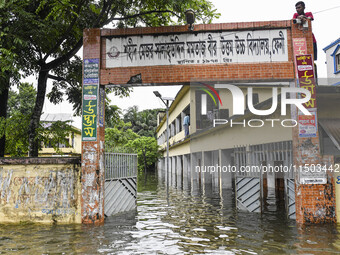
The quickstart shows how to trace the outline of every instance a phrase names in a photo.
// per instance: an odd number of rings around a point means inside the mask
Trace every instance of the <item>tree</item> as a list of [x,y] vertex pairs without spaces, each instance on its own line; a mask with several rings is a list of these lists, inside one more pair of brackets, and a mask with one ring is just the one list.
[[18,87],[18,92],[16,92],[12,90],[9,91],[9,98],[8,102],[7,113],[8,117],[12,117],[18,113],[29,116],[33,113],[32,112],[34,106],[34,102],[36,95],[36,91],[33,86],[33,84],[30,84],[26,82],[24,83],[20,83]]
[[139,171],[148,170],[149,170],[154,167],[154,166],[157,161],[161,156],[157,142],[157,140],[153,137],[139,137],[132,141],[130,140],[126,145],[126,147],[133,149],[137,152],[138,158],[138,167]]
[[[3,157],[5,152],[5,142],[6,138],[4,130],[5,130],[7,114],[7,106],[10,86],[11,80],[18,82],[20,75],[19,70],[20,68],[22,73],[27,74],[29,70],[25,68],[24,62],[19,56],[19,52],[26,46],[26,42],[23,41],[15,35],[15,28],[11,25],[15,22],[15,18],[13,17],[13,13],[9,11],[12,6],[14,10],[18,9],[13,6],[13,1],[2,1],[0,4],[0,130],[0,157]],[[19,11],[18,14],[23,15]],[[3,131],[1,134],[1,130]]]
[[27,156],[28,150],[28,128],[31,115],[33,110],[35,97],[36,97],[36,91],[32,84],[26,83],[21,83],[18,87],[18,92],[11,90],[9,92],[9,97],[8,102],[6,124],[3,129],[3,131],[6,136],[6,143],[5,150],[6,154],[13,156]]
[[[33,70],[37,76],[37,95],[34,108],[29,127],[29,156],[37,156],[39,142],[37,138],[37,130],[45,99],[47,79],[51,78],[60,82],[63,77],[54,76],[62,65],[73,66],[72,59],[82,45],[82,32],[84,28],[99,28],[116,21],[118,27],[131,27],[144,25],[151,26],[156,26],[182,23],[184,19],[184,11],[189,8],[200,12],[198,19],[209,23],[213,18],[218,16],[211,3],[207,0],[188,0],[184,1],[172,0],[142,0],[138,1],[122,0],[53,0],[37,0],[33,1],[25,0],[11,0],[7,10],[13,16],[13,21],[10,25],[11,31],[15,31],[15,38],[28,42],[29,46],[21,50],[20,57],[26,64],[26,68]],[[177,16],[177,21],[173,19]],[[0,8],[4,6],[1,3]]]
[[125,113],[123,119],[125,123],[130,122],[132,126],[134,131],[136,130],[135,127],[137,126],[138,116],[138,106],[134,105],[134,106],[128,108]]
[[[21,83],[18,87],[18,91],[9,90],[9,95],[7,113],[6,125],[2,125],[0,128],[0,135],[4,133],[6,134],[6,144],[5,151],[7,155],[19,157],[22,156],[27,156],[29,146],[28,141],[28,128],[34,106],[34,100],[36,96],[36,91],[31,83]],[[45,144],[49,143],[58,153],[59,151],[59,143],[65,143],[65,139],[73,130],[69,123],[59,121],[51,123],[39,123],[38,131],[39,147],[40,150],[42,141]]]
[[138,110],[138,106],[131,106],[133,107],[129,107],[123,117],[124,122],[131,122],[132,126],[132,130],[136,133],[141,136],[155,137],[155,133],[157,126],[157,114],[160,109],[147,109],[139,112]]
[[146,109],[148,110],[144,110],[138,113],[138,124],[140,128],[137,132],[138,134],[142,136],[155,137],[156,133],[157,123],[157,114],[160,109]]
[[131,123],[125,123],[121,120],[112,128],[105,128],[105,146],[107,150],[112,150],[125,147],[127,143],[131,140],[133,140],[139,137],[139,135],[135,133],[130,129],[131,125]]
[[105,108],[105,128],[112,128],[116,126],[120,123],[121,119],[120,115],[122,114],[122,111],[118,106],[114,105],[107,105],[106,103]]

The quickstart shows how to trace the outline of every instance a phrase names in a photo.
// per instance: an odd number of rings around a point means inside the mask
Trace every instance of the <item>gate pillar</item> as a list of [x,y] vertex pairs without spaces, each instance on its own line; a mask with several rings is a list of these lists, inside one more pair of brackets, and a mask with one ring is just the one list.
[[[332,156],[321,155],[320,150],[320,143],[318,129],[317,105],[316,94],[316,75],[314,69],[313,46],[311,26],[311,22],[309,19],[308,30],[301,30],[298,25],[292,23],[293,49],[296,77],[298,80],[298,87],[308,89],[311,93],[311,100],[303,105],[313,114],[310,116],[305,116],[295,109],[292,111],[292,115],[296,117],[298,125],[293,128],[292,137],[294,164],[296,172],[295,181],[295,191],[296,221],[299,223],[324,223],[336,221],[335,208],[335,191],[333,173],[329,171],[323,171],[331,167],[334,161]],[[308,122],[308,129],[304,127]],[[308,66],[308,69],[302,69]]]
[[105,135],[104,116],[105,93],[104,88],[100,86],[100,54],[101,38],[100,29],[89,29],[84,30],[83,53],[83,72],[82,105],[82,175],[81,180],[82,184],[81,199],[81,211],[82,223],[89,224],[102,224],[104,221],[104,146]]

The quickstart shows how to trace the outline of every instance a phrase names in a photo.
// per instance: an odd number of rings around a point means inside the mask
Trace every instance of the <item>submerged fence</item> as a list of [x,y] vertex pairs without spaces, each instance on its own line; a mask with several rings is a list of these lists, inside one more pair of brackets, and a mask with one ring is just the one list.
[[104,212],[106,216],[110,216],[115,214],[132,210],[136,209],[137,183],[137,154],[129,153],[105,152],[105,189],[104,208]]
[[106,180],[111,179],[128,178],[137,176],[137,154],[131,153],[112,153],[106,152],[105,155],[105,178]]

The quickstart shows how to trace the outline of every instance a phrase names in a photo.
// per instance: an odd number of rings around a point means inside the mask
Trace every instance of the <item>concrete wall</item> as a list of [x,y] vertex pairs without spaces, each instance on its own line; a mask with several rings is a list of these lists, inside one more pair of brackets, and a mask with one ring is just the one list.
[[321,94],[317,95],[317,102],[318,110],[317,108],[318,119],[325,119],[329,118],[330,119],[339,118],[340,116],[340,111],[339,113],[340,106],[339,93],[333,93],[333,95],[330,91],[330,93]]
[[[170,109],[169,114],[169,125],[174,121],[189,104],[190,103],[190,99],[189,92],[185,92],[183,96],[180,101],[178,101],[175,107]],[[158,132],[160,134],[166,131],[166,122],[164,122],[160,128]]]
[[[182,95],[177,96],[181,99],[176,99],[177,101],[173,103],[170,108],[169,113],[169,125],[180,115],[183,122],[183,115],[182,113],[185,108],[189,105],[190,101],[190,96],[189,91],[187,88],[183,88],[181,94]],[[178,142],[183,140],[185,137],[184,128],[183,130],[179,132],[175,135],[169,139],[169,141],[170,145],[171,145]],[[157,138],[165,132],[165,139],[166,137],[166,121],[163,121],[158,128],[157,133]],[[166,138],[164,142],[164,143],[160,145],[161,149],[166,148]],[[188,154],[189,151],[184,152]],[[181,124],[182,126],[183,128],[183,124]]]
[[0,161],[0,222],[9,222],[18,223],[22,222],[59,223],[81,223],[81,201],[80,197],[81,193],[80,171],[81,169],[80,162],[80,158],[24,158],[18,159],[2,158]]

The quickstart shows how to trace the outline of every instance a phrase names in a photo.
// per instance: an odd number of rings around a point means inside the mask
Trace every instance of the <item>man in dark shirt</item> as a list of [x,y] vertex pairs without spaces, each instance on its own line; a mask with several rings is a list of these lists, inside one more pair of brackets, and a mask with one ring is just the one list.
[[190,121],[190,117],[191,116],[187,115],[184,117],[183,124],[185,132],[185,137],[189,136],[189,129]]
[[[293,16],[293,19],[299,19],[303,21],[304,22],[306,22],[307,19],[314,20],[313,14],[310,12],[304,12],[305,8],[305,3],[302,1],[300,1],[295,4],[296,12]],[[314,57],[314,60],[317,60],[317,45],[316,40],[314,34],[312,34],[313,38]]]

